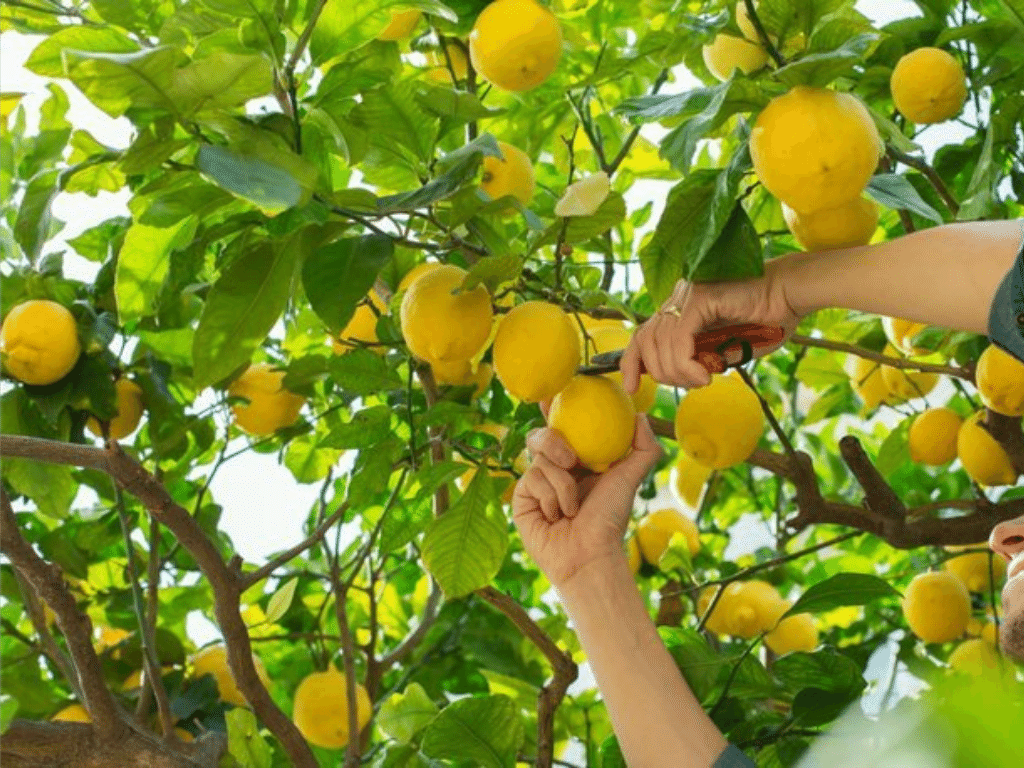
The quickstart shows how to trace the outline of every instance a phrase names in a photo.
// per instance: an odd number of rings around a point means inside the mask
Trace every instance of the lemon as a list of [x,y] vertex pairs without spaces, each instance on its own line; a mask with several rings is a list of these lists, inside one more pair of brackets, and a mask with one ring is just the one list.
[[428,273],[440,266],[438,262],[423,262],[416,265],[403,276],[398,284],[397,293],[402,293],[407,290],[412,284],[417,279],[424,274]]
[[562,196],[556,204],[554,210],[555,215],[559,217],[584,217],[594,215],[607,198],[610,192],[610,180],[606,172],[601,171],[590,175],[568,186]]
[[[746,39],[756,43],[761,40],[748,14],[744,0],[740,0],[736,3],[735,10],[735,17],[737,25]],[[757,2],[753,5],[757,10]]]
[[129,637],[132,633],[126,630],[100,625],[98,628],[98,634],[97,649],[101,650],[118,645],[121,641]]
[[913,461],[934,466],[943,465],[953,460],[957,454],[957,438],[963,420],[957,413],[947,408],[931,408],[915,417],[908,431],[908,443],[910,456]]
[[994,621],[990,621],[985,623],[981,630],[980,636],[984,640],[994,646],[999,645],[998,636],[998,628]]
[[[499,141],[498,146],[502,154],[501,158],[488,155],[483,160],[483,176],[480,186],[494,201],[510,194],[526,206],[531,201],[535,188],[535,176],[532,162],[527,154],[520,149],[504,142]],[[515,208],[509,207],[505,211],[510,212]]]
[[[597,328],[589,332],[594,353],[597,354],[626,349],[631,340],[633,332],[619,325],[619,327],[609,327]],[[643,374],[640,378],[640,383],[636,393],[630,395],[637,413],[645,413],[653,407],[657,394],[657,382],[648,374]],[[621,371],[616,371],[603,375],[621,385],[623,381]]]
[[[468,58],[460,45],[456,44],[446,45],[447,59],[444,51],[438,50],[427,53],[427,61],[432,65],[426,74],[430,79],[442,83],[453,83],[452,76],[453,70],[457,80],[464,80],[468,75]],[[452,65],[449,69],[449,60]]]
[[1004,415],[1014,417],[1024,416],[1024,364],[994,344],[990,344],[979,357],[976,369],[976,382],[982,402],[990,409]]
[[490,335],[493,313],[489,294],[482,285],[466,292],[460,288],[467,274],[464,269],[454,265],[444,264],[424,273],[409,286],[402,300],[400,312],[401,330],[409,349],[416,357],[428,361],[446,362],[471,359],[484,347]]
[[[987,592],[993,587],[993,581],[989,572],[989,555],[984,552],[972,552],[951,558],[944,563],[945,570],[958,576],[970,592]],[[994,574],[996,583],[1001,583],[1006,576],[1007,566],[1006,562],[999,556],[993,556],[992,561],[992,570]],[[963,547],[948,546],[946,550],[952,552],[961,551]]]
[[[124,376],[115,381],[116,399],[116,413],[109,423],[109,439],[118,440],[122,439],[133,433],[139,425],[144,409],[142,398],[142,389],[132,381]],[[102,427],[96,418],[90,417],[87,422],[87,427],[94,435],[102,437]]]
[[877,130],[864,104],[855,96],[826,89],[797,86],[784,95],[774,98],[758,116],[751,134],[750,151],[757,176],[771,193],[801,214],[833,208],[857,199],[876,169],[882,144]]
[[560,59],[563,37],[561,27],[557,19],[550,11],[533,0],[495,0],[479,14],[469,38],[471,60],[475,69],[488,81],[503,90],[516,92],[529,90],[539,85],[554,72]]
[[[937,384],[939,378],[938,374],[897,368],[885,365],[881,367],[881,375],[887,389],[893,398],[903,401],[925,396],[931,392]],[[883,352],[888,356],[899,357],[898,351],[890,345]]]
[[625,321],[612,318],[597,318],[584,314],[576,314],[575,317],[578,318],[578,323],[582,324],[583,328],[589,333],[599,328],[627,328]]
[[408,10],[392,12],[389,24],[377,35],[377,39],[383,41],[396,41],[410,36],[413,30],[418,23],[421,17],[421,12],[418,10]]
[[[731,614],[736,600],[736,594],[741,589],[738,582],[732,582],[725,587],[714,610],[705,623],[705,627],[716,634],[723,635],[728,634],[727,619]],[[702,590],[697,605],[698,619],[702,618],[707,611],[719,587],[712,585]]]
[[15,378],[29,385],[47,385],[58,381],[66,376],[74,367],[82,351],[74,316],[63,305],[47,300],[28,300],[17,305],[9,311],[0,329],[0,358],[6,371]]
[[[777,624],[765,637],[765,643],[776,655],[781,656],[791,652],[801,651],[806,652],[812,651],[819,645],[819,634],[813,616],[808,613],[799,613],[787,617]],[[783,601],[780,606],[782,613],[792,607],[792,603],[788,601]]]
[[927,328],[927,324],[914,322],[903,318],[882,317],[882,325],[886,336],[894,347],[908,356],[918,356],[926,354],[930,351],[922,347],[916,347],[911,342],[916,335]]
[[681,451],[674,467],[674,487],[679,498],[692,507],[697,507],[703,490],[713,470],[695,460],[685,451]]
[[259,436],[269,435],[281,428],[295,424],[306,399],[283,388],[284,371],[274,370],[270,363],[257,363],[246,369],[228,388],[228,395],[246,398],[250,403],[231,405],[237,426],[250,435]]
[[[216,682],[219,694],[222,701],[241,707],[249,706],[238,687],[228,664],[226,647],[222,645],[213,645],[199,651],[189,660],[196,680],[208,674],[213,676]],[[266,688],[270,686],[270,680],[262,661],[253,653],[253,660],[258,678]]]
[[945,642],[956,639],[963,635],[971,615],[970,597],[967,589],[959,578],[945,570],[918,574],[910,583],[905,591],[902,605],[904,617],[910,629],[919,638],[928,643]]
[[700,550],[700,541],[699,532],[694,521],[678,510],[671,508],[663,508],[644,516],[639,523],[636,535],[643,557],[648,563],[657,566],[668,545],[673,534],[677,532],[685,535],[690,555],[694,555]]
[[969,476],[982,486],[1010,485],[1014,483],[1017,476],[1009,457],[1002,445],[979,423],[985,415],[985,411],[979,411],[963,422],[958,434],[957,449],[959,458]]
[[702,46],[702,55],[704,63],[713,76],[723,82],[728,79],[737,68],[741,73],[748,75],[763,68],[769,61],[768,53],[761,45],[735,36],[720,33],[714,39],[712,43]]
[[769,630],[778,623],[778,619],[786,609],[779,593],[771,584],[758,580],[739,582],[732,597],[731,613],[727,617],[726,622],[727,634],[745,639],[750,639],[765,631]]
[[890,79],[890,87],[894,105],[910,121],[917,124],[929,124],[945,121],[959,114],[967,97],[967,84],[963,68],[957,59],[942,49],[931,47],[921,47],[905,55],[897,62]]
[[639,573],[642,563],[642,558],[636,535],[628,537],[625,545],[627,556],[627,561],[631,571],[635,577]]
[[598,376],[576,375],[552,400],[547,423],[564,437],[583,465],[595,472],[604,472],[613,463],[623,458],[630,452],[635,431],[635,412],[632,403],[621,386],[614,382]]
[[860,197],[834,208],[824,209],[806,214],[800,214],[784,203],[782,207],[785,221],[789,229],[803,248],[808,251],[820,251],[845,248],[868,244],[876,229],[879,217],[879,208],[874,201]]
[[493,362],[496,375],[508,392],[524,402],[538,402],[552,398],[570,382],[581,362],[580,340],[572,318],[556,305],[540,301],[527,301],[508,312],[499,323],[493,349]]
[[998,673],[1000,669],[1000,656],[995,646],[980,638],[966,639],[956,646],[948,658],[948,662],[951,668],[957,672],[976,676],[984,674]]
[[[343,330],[339,333],[338,338],[332,340],[332,348],[335,354],[344,354],[360,346],[359,342],[373,345],[379,341],[376,330],[379,315],[385,314],[387,310],[386,306],[372,289],[368,294],[369,304],[364,301],[357,305],[353,315]],[[370,346],[371,351],[383,355],[387,350],[381,346]]]
[[689,390],[680,402],[675,419],[675,432],[680,448],[701,464],[714,469],[725,469],[744,462],[755,449],[764,430],[764,415],[757,395],[739,376],[731,374],[713,374],[710,385]]
[[175,735],[183,742],[190,743],[195,741],[195,737],[188,731],[180,727],[175,727],[174,730]]
[[81,704],[71,704],[61,710],[52,717],[51,721],[91,723],[91,719],[88,713]]
[[871,411],[883,402],[894,405],[895,400],[888,389],[882,375],[882,365],[875,361],[857,356],[852,364],[851,384],[862,400],[866,411]]
[[431,366],[437,383],[441,385],[458,386],[464,386],[475,385],[474,397],[479,397],[487,390],[493,377],[493,368],[490,364],[482,363],[474,370],[470,361],[457,360],[446,362],[432,362]]
[[[146,675],[144,669],[138,669],[131,673],[124,681],[121,687],[121,691],[128,692],[135,691],[141,688],[146,679]],[[166,666],[161,669],[161,677],[174,670],[172,666]]]
[[[315,746],[330,749],[344,748],[349,742],[349,728],[347,686],[347,677],[331,665],[326,671],[311,673],[300,682],[295,692],[293,710],[293,721],[305,739]],[[372,703],[364,686],[357,683],[355,687],[356,693],[357,723],[360,731],[366,726],[372,714]]]

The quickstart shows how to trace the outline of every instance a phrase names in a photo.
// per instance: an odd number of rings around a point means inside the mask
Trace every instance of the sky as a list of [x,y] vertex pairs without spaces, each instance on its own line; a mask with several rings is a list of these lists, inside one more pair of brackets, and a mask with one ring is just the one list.
[[[277,464],[275,454],[246,453],[223,466],[211,484],[211,495],[223,508],[221,524],[247,562],[263,563],[269,554],[283,549],[304,538],[302,523],[316,497],[319,485],[299,485],[287,469]],[[46,80],[26,71],[22,65],[41,38],[21,35],[8,31],[0,34],[0,90],[27,93],[22,102],[28,113],[28,133],[35,133],[38,125],[38,106],[47,98]],[[129,214],[126,204],[130,194],[126,190],[116,193],[101,192],[96,196],[62,193],[54,201],[52,214],[66,223],[64,231],[47,246],[46,252],[63,250],[66,240],[110,217]],[[87,128],[99,141],[115,149],[127,148],[133,137],[133,129],[127,118],[112,119],[88,102],[68,81],[59,81],[71,100],[68,118],[73,125]],[[775,542],[774,537],[758,516],[751,514],[739,525],[725,555],[731,559]],[[859,0],[855,7],[880,25],[899,18],[921,15],[911,0]],[[659,219],[668,182],[639,182],[625,195],[631,211],[652,199],[655,203],[650,226]],[[927,155],[942,145],[961,140],[969,131],[954,122],[930,128],[920,139]],[[190,639],[201,645],[220,637],[216,626],[196,612],[187,623]],[[92,281],[99,266],[69,253],[64,257],[67,276]],[[883,680],[891,663],[891,648],[883,645],[869,664],[868,678]],[[684,91],[700,83],[683,69],[664,93]],[[695,514],[664,488],[649,507],[673,506]],[[593,676],[584,664],[579,679],[568,691],[576,694],[593,686]],[[654,124],[644,127],[644,135],[656,143],[665,130]],[[913,679],[902,672],[895,688],[907,694],[913,687]],[[952,386],[943,381],[944,389],[935,391],[934,400],[941,402],[952,393]],[[213,401],[209,390],[194,404],[198,410]],[[879,697],[873,692],[864,701],[865,710],[871,712]],[[358,528],[352,523],[342,535],[358,536]],[[237,439],[228,452],[244,447],[244,439]],[[581,761],[580,752],[569,753],[565,759]],[[859,425],[851,418],[842,428]],[[637,274],[630,279],[633,286],[640,282]],[[890,414],[893,424],[899,418]]]

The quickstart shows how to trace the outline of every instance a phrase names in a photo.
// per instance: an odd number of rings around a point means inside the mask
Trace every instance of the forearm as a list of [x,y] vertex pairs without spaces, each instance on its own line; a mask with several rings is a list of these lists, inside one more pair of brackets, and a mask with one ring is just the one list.
[[687,684],[661,639],[639,593],[626,559],[622,558],[590,564],[568,584],[557,590],[588,658],[607,708],[627,764],[633,768],[709,768],[727,747],[727,741],[707,715]]
[[822,308],[837,307],[897,317],[941,327],[986,334],[990,306],[997,287],[1013,263],[1022,241],[1022,225],[1018,220],[951,224],[925,230],[880,244],[834,251],[786,256],[778,266],[791,307],[802,316]]

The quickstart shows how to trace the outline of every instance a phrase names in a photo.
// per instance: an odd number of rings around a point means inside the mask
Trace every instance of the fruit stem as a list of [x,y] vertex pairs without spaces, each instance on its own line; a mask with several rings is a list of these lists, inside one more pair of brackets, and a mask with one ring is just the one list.
[[744,0],[744,3],[748,17],[756,31],[761,42],[765,49],[779,68],[784,66],[786,62],[784,58],[771,41],[756,11],[753,0]]

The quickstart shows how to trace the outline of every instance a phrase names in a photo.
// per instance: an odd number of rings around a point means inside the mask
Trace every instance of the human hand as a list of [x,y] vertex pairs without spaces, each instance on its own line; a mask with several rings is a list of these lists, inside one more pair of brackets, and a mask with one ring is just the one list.
[[[793,309],[786,297],[782,280],[773,263],[767,262],[764,277],[750,280],[713,283],[691,283],[684,280],[678,281],[672,295],[650,319],[637,329],[620,362],[624,388],[631,393],[637,390],[642,366],[656,381],[671,386],[700,387],[711,383],[711,373],[694,358],[694,335],[701,331],[742,323],[752,323],[781,327],[784,332],[783,341],[791,335],[801,318]],[[756,348],[754,356],[759,357],[778,349],[778,345]]]
[[662,450],[645,415],[639,415],[637,420],[631,453],[603,473],[595,474],[581,466],[575,454],[559,431],[549,428],[534,429],[527,437],[527,447],[532,458],[528,469],[518,481],[512,499],[513,520],[522,538],[525,549],[556,589],[564,586],[586,565],[605,558],[624,558],[623,541],[639,484],[662,455]]

